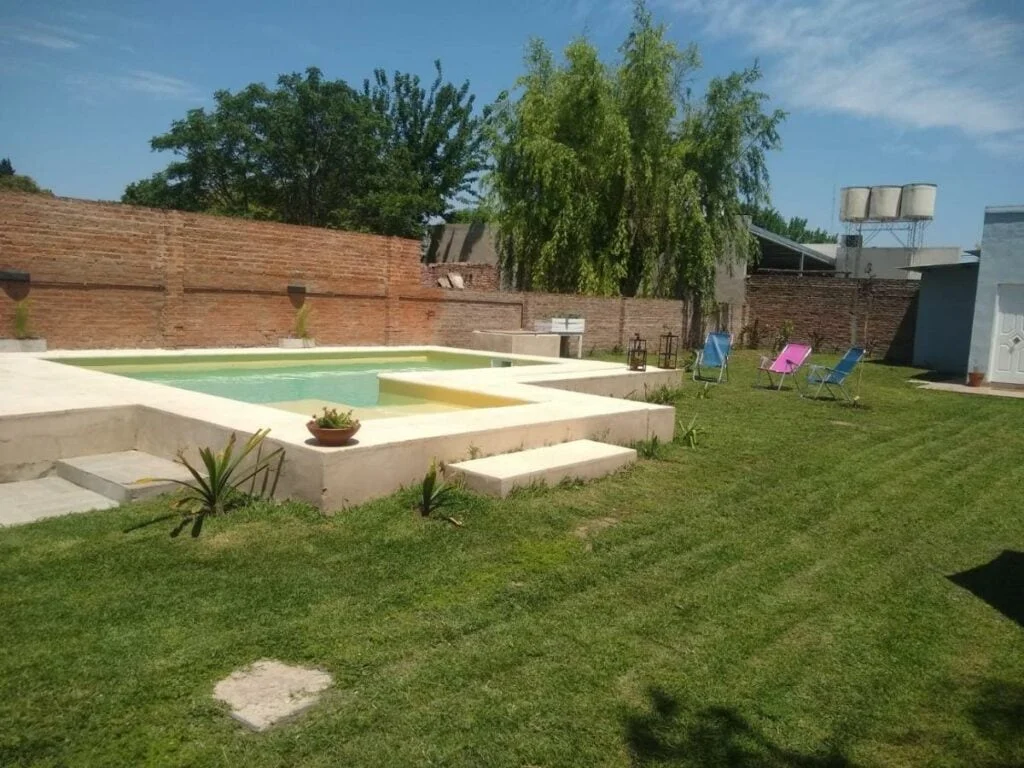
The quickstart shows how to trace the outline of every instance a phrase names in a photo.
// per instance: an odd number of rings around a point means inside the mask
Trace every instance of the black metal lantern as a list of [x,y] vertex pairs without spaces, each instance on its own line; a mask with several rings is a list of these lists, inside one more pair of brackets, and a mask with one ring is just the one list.
[[629,342],[628,348],[627,363],[628,369],[632,371],[645,371],[647,364],[647,342],[637,333]]
[[665,369],[676,369],[678,365],[678,343],[679,337],[669,331],[659,337],[658,367]]

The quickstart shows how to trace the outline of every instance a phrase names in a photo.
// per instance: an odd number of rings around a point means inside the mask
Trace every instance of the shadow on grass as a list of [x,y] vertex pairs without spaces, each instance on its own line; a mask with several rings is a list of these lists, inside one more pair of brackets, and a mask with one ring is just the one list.
[[1018,684],[999,681],[989,681],[983,685],[972,709],[973,723],[978,733],[1005,754],[1008,760],[1007,765],[1013,764],[1018,766],[1024,764],[1024,686]]
[[1005,549],[1001,554],[986,564],[949,576],[949,580],[970,592],[1024,628],[1024,553]]
[[684,707],[676,698],[660,689],[650,691],[651,707],[649,712],[627,717],[625,725],[625,737],[634,767],[661,765],[746,768],[765,766],[769,768],[850,768],[854,764],[835,750],[819,754],[804,754],[776,745],[749,723],[734,709],[723,707],[709,707],[697,710]]

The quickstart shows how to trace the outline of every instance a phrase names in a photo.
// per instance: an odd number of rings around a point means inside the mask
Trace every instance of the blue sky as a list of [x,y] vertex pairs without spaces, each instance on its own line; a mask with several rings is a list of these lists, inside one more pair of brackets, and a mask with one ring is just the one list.
[[[148,141],[191,107],[207,105],[214,89],[234,89],[315,64],[329,76],[359,83],[378,66],[430,75],[433,59],[440,57],[450,80],[469,79],[481,105],[515,82],[527,38],[537,36],[559,51],[571,38],[585,33],[612,60],[631,19],[629,0],[524,0],[520,2],[389,0],[374,2],[249,0],[153,2],[146,0],[0,0],[0,156],[10,155],[16,168],[61,195],[117,200],[126,184],[163,167],[169,158],[149,151]],[[701,79],[761,61],[765,89],[790,115],[782,131],[784,148],[770,159],[774,203],[784,214],[806,216],[813,225],[838,229],[832,200],[839,185],[920,182],[939,183],[937,214],[925,241],[971,247],[979,239],[984,205],[1024,203],[1024,0],[652,0],[651,6],[679,43],[697,42],[705,59]]]

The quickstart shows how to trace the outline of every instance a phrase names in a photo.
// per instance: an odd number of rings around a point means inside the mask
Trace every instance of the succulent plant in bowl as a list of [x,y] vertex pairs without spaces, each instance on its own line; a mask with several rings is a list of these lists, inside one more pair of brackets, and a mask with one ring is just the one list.
[[311,420],[307,424],[307,428],[319,443],[330,446],[340,446],[346,444],[358,431],[361,425],[359,421],[352,416],[352,411],[342,412],[334,408],[323,407],[321,414],[313,414]]

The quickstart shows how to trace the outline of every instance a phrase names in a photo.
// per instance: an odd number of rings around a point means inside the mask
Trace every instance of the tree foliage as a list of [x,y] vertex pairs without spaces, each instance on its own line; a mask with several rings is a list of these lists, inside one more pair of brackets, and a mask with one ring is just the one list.
[[10,190],[34,194],[39,194],[52,196],[52,192],[39,186],[31,176],[17,174],[10,159],[6,157],[0,160],[0,191]]
[[750,206],[745,208],[745,214],[750,215],[753,223],[762,228],[800,243],[816,243],[835,242],[837,238],[836,234],[820,228],[809,229],[807,219],[798,217],[784,218],[780,212],[771,206]]
[[747,258],[755,247],[740,217],[742,204],[766,204],[769,184],[764,155],[779,146],[778,127],[785,115],[779,111],[765,112],[766,95],[753,88],[761,76],[757,67],[711,80],[701,99],[694,98],[684,83],[700,65],[696,47],[681,49],[667,39],[664,26],[655,23],[642,2],[636,2],[633,24],[614,67],[602,63],[593,44],[581,39],[567,46],[564,64],[557,64],[542,42],[532,41],[526,59],[526,72],[517,82],[518,94],[502,93],[487,124],[495,164],[487,179],[499,226],[499,245],[504,265],[517,288],[610,295],[689,296],[701,299],[711,296],[716,263],[724,258]]
[[440,63],[435,61],[436,79],[426,89],[417,76],[397,72],[390,79],[382,69],[358,91],[341,80],[326,80],[318,68],[279,77],[276,88],[254,83],[237,92],[217,91],[213,110],[195,109],[150,142],[154,150],[173,152],[177,157],[164,171],[128,186],[121,200],[136,204],[417,237],[430,217],[441,216],[470,191],[484,160],[479,118],[473,115],[474,99],[466,82],[460,88],[444,81]]

